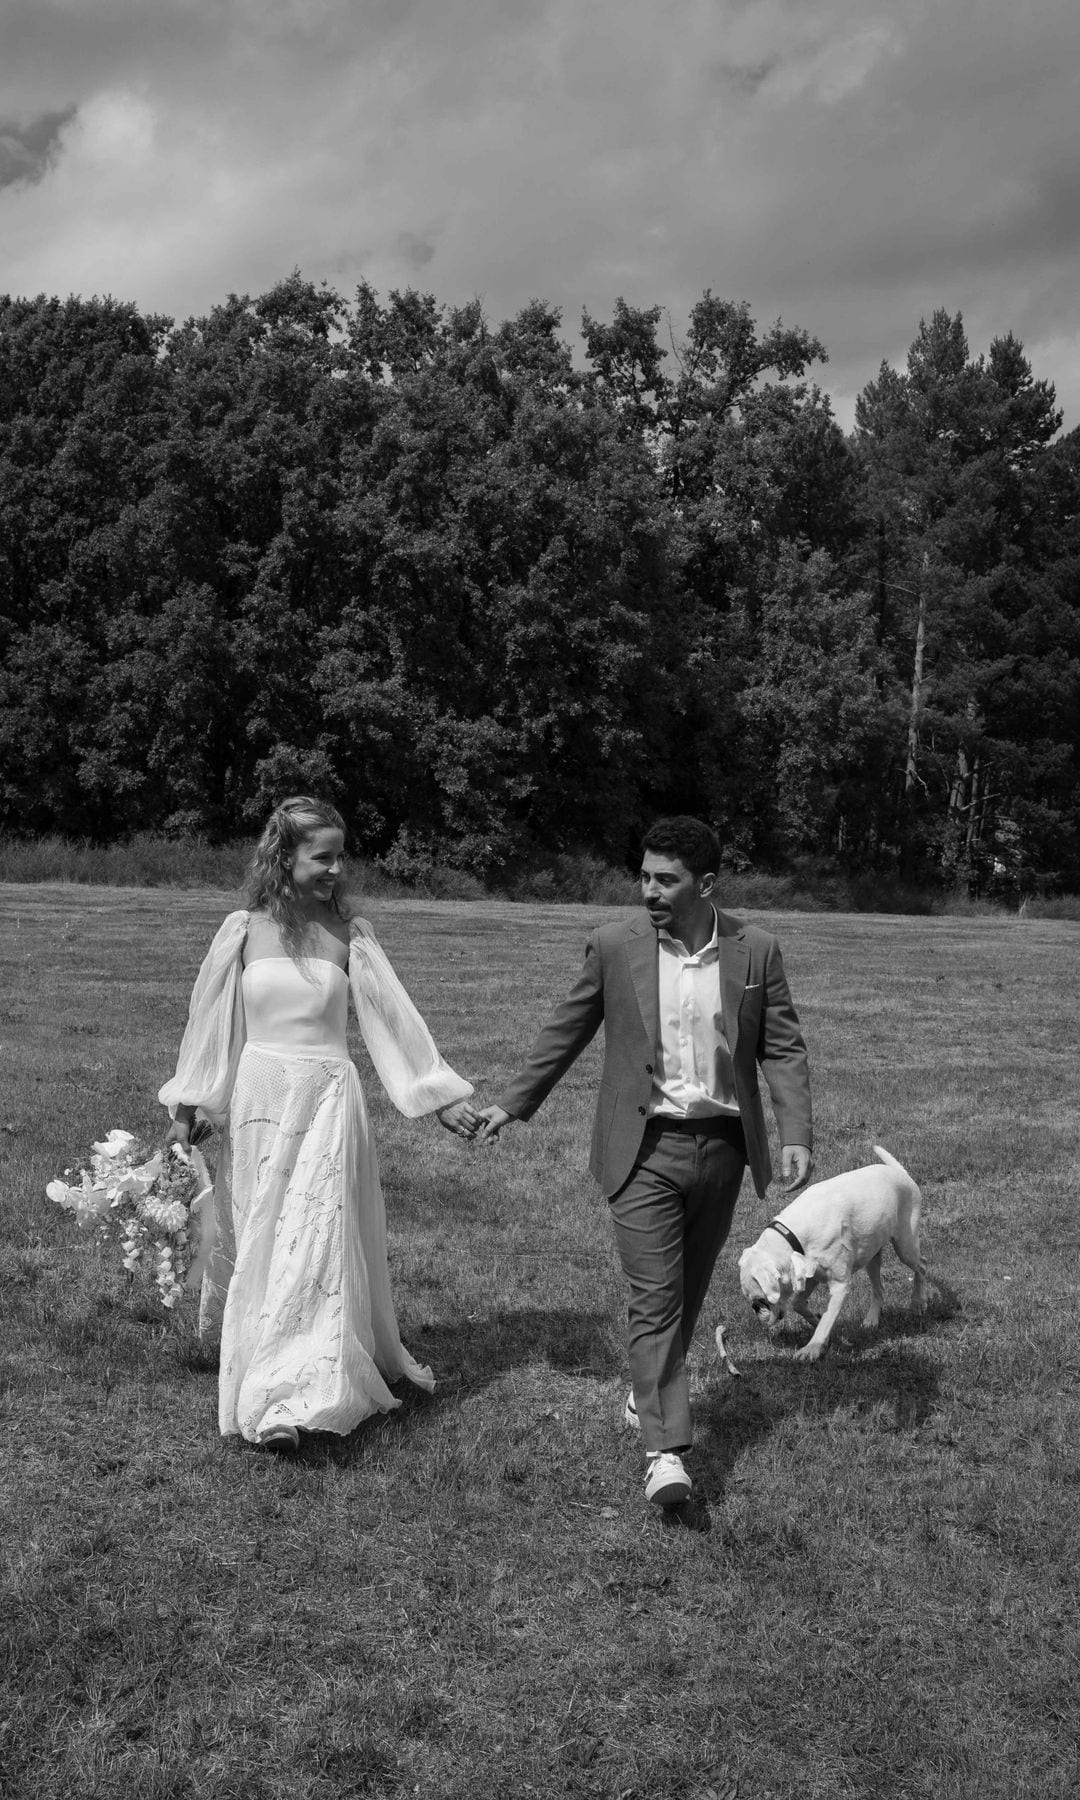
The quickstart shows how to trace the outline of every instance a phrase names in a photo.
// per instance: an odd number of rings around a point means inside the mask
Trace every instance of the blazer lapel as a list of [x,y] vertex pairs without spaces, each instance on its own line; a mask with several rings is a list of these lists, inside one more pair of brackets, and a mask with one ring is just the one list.
[[657,940],[653,928],[649,925],[643,930],[635,925],[632,929],[634,934],[627,939],[626,950],[634,988],[644,1027],[650,1046],[656,1047],[659,1031],[658,958]]
[[739,1027],[739,1015],[749,969],[749,949],[743,928],[737,921],[718,912],[719,930],[719,971],[723,1025],[731,1054],[734,1059]]

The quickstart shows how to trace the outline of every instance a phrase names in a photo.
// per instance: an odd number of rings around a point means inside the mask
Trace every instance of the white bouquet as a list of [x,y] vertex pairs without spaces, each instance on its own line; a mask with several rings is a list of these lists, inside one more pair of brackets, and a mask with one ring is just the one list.
[[71,1171],[46,1186],[46,1197],[73,1213],[80,1228],[92,1230],[98,1241],[119,1245],[124,1268],[132,1275],[137,1271],[152,1275],[165,1308],[173,1308],[186,1288],[197,1287],[203,1269],[203,1209],[209,1224],[212,1184],[204,1160],[196,1149],[186,1153],[177,1143],[151,1153],[128,1132],[114,1128],[103,1142],[93,1144],[90,1168]]

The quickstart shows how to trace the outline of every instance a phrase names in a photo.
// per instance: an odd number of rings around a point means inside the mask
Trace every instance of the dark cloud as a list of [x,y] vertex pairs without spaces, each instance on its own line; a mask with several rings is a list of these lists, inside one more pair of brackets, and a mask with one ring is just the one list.
[[753,95],[760,89],[779,66],[779,58],[769,58],[753,64],[739,64],[720,62],[714,65],[713,72],[717,81],[739,93]]
[[847,423],[853,396],[885,358],[900,362],[923,317],[939,306],[964,313],[975,350],[1008,329],[1024,339],[1039,374],[1055,379],[1071,425],[1080,417],[1080,181],[1076,153],[1076,0],[757,0],[473,0],[78,0],[5,0],[0,118],[33,121],[0,129],[0,224],[7,284],[15,291],[112,291],[173,315],[204,312],[230,291],[260,292],[297,265],[311,279],[363,276],[382,292],[417,281],[453,305],[481,291],[493,320],[510,316],[534,293],[561,307],[571,337],[583,307],[608,318],[616,298],[669,307],[677,331],[704,287],[818,334],[831,352],[822,377]]
[[0,119],[0,188],[41,180],[57,152],[61,131],[76,115],[76,107],[71,105],[59,111],[44,112],[24,126],[10,120]]
[[427,237],[410,232],[403,232],[398,234],[397,245],[399,253],[407,264],[412,268],[418,270],[430,264],[436,253],[434,243]]

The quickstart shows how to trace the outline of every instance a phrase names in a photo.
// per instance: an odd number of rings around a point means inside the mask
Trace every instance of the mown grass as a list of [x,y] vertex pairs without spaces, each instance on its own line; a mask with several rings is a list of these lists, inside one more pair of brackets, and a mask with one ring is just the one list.
[[[436,1396],[405,1395],[400,1412],[285,1462],[216,1436],[214,1363],[183,1318],[167,1325],[44,1199],[43,1184],[112,1124],[151,1131],[199,956],[227,901],[221,895],[41,887],[0,889],[0,1399],[8,1440],[3,1490],[0,1793],[26,1800],[70,1794],[120,1800],[319,1800],[333,1796],[548,1796],[1000,1800],[1076,1793],[1080,1747],[1076,1693],[1080,1355],[1074,1331],[1080,930],[1027,920],[787,916],[778,922],[814,1058],[821,1175],[865,1160],[873,1140],[899,1154],[923,1185],[933,1305],[921,1325],[906,1313],[907,1275],[891,1263],[882,1331],[862,1330],[863,1283],[822,1364],[804,1369],[756,1329],[737,1292],[735,1254],[770,1216],[746,1188],[700,1334],[695,1366],[698,1504],[681,1523],[647,1511],[640,1489],[640,1448],[618,1425],[625,1388],[620,1284],[604,1210],[584,1170],[597,1051],[583,1058],[533,1122],[484,1153],[393,1113],[364,1069],[387,1188],[393,1272],[404,1339],[436,1369]],[[373,902],[375,925],[451,1061],[493,1093],[578,965],[588,908]],[[728,1315],[740,1381],[721,1376],[709,1351],[718,1307]]]

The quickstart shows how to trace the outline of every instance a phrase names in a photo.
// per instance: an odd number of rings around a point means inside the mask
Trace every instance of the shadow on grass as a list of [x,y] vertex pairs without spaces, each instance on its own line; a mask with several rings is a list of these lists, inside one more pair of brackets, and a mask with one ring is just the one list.
[[515,1366],[545,1362],[562,1373],[610,1378],[620,1369],[622,1360],[613,1340],[612,1321],[608,1313],[566,1308],[502,1310],[484,1316],[453,1320],[422,1328],[411,1347],[419,1359],[434,1363],[440,1381],[436,1397],[457,1397],[461,1392],[484,1387]]
[[396,1412],[365,1421],[345,1439],[319,1434],[304,1444],[301,1454],[306,1460],[349,1461],[380,1453],[384,1431],[397,1431],[459,1405],[465,1395],[482,1390],[512,1369],[546,1363],[561,1374],[610,1379],[622,1369],[623,1357],[614,1340],[611,1320],[606,1312],[536,1308],[499,1311],[480,1317],[451,1320],[424,1327],[410,1335],[409,1348],[418,1361],[432,1365],[437,1385],[433,1395],[404,1382],[394,1389],[401,1404]]
[[716,1501],[745,1451],[766,1438],[789,1416],[829,1418],[838,1414],[874,1422],[875,1429],[900,1433],[913,1430],[925,1423],[934,1410],[939,1384],[936,1363],[914,1346],[934,1325],[947,1322],[962,1310],[958,1294],[937,1280],[923,1316],[905,1310],[885,1312],[882,1328],[848,1325],[833,1337],[823,1359],[811,1365],[794,1362],[792,1353],[810,1334],[801,1330],[783,1330],[772,1338],[768,1359],[744,1369],[736,1380],[722,1376],[695,1404],[695,1461],[702,1485],[692,1504],[669,1515],[664,1522],[706,1532],[710,1527],[709,1496]]
[[882,1343],[879,1334],[853,1331],[848,1340],[849,1349],[877,1348],[878,1354],[853,1360],[832,1350],[817,1364],[797,1364],[788,1348],[703,1396],[695,1408],[698,1429],[697,1458],[706,1485],[716,1494],[725,1485],[746,1449],[768,1437],[789,1416],[826,1419],[838,1414],[874,1421],[877,1431],[909,1432],[924,1424],[934,1411],[939,1385],[938,1368],[933,1359],[907,1343]]

